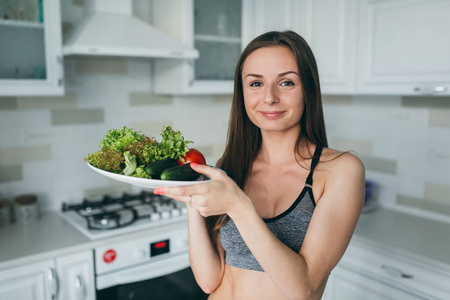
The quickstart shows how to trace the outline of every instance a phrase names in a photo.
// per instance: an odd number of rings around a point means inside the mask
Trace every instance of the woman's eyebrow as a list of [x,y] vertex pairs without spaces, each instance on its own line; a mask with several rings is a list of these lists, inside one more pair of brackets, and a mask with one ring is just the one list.
[[288,74],[295,74],[300,77],[300,76],[297,72],[293,71],[287,71],[282,73],[281,73],[277,76],[281,77],[284,76]]
[[250,76],[260,78],[264,77],[263,76],[258,74],[248,74],[244,77],[249,77]]
[[[295,74],[300,77],[300,76],[297,72],[293,71],[288,71],[278,74],[278,77],[282,77],[288,74]],[[249,77],[249,76],[258,78],[262,78],[263,76],[264,75],[250,73],[245,76],[245,77]]]

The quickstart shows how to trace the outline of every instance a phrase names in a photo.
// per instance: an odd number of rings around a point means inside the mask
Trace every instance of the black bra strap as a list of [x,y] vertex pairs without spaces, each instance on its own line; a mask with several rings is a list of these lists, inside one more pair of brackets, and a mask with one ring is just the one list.
[[313,172],[315,168],[319,161],[323,148],[324,147],[320,146],[317,145],[312,159],[310,172],[306,180],[305,186],[312,188],[312,184],[313,182],[312,178],[313,176]]

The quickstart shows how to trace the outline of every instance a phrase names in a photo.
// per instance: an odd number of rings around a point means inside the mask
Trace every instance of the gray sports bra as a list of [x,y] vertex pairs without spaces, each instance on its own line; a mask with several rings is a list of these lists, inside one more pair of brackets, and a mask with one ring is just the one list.
[[[311,170],[308,176],[303,190],[295,201],[286,211],[275,217],[268,219],[264,219],[265,223],[277,238],[295,252],[299,252],[315,207],[315,202],[312,191],[312,177],[314,169],[318,162],[323,148],[317,145],[311,164]],[[220,228],[219,233],[220,241],[225,251],[225,263],[231,266],[239,268],[257,271],[264,271],[248,248],[241,236],[232,219]]]

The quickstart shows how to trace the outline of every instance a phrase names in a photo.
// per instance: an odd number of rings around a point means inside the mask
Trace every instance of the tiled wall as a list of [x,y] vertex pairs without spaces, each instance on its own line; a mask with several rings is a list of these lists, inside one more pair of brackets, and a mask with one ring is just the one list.
[[86,58],[86,59],[66,59],[66,95],[62,97],[18,97],[0,98],[0,195],[11,200],[19,194],[30,193],[37,193],[42,209],[60,209],[61,203],[81,201],[85,196],[90,197],[107,193],[129,192],[137,190],[129,185],[109,180],[89,170],[83,160],[86,155],[99,149],[98,144],[109,129],[127,126],[159,139],[159,134],[164,125],[170,125],[182,132],[186,139],[192,140],[196,143],[191,145],[204,153],[209,163],[214,165],[223,150],[227,130],[231,96],[205,96],[177,97],[156,95],[152,93],[151,78],[151,64],[149,60]]
[[402,208],[411,212],[419,212],[425,215],[438,216],[445,220],[450,220],[450,97],[358,97],[326,96],[324,99],[327,131],[330,147],[342,150],[353,150],[364,162],[366,169],[366,177],[375,181],[379,184],[379,199],[383,205]]
[[[98,150],[98,144],[108,129],[121,127],[125,125],[157,138],[163,125],[170,125],[182,131],[186,138],[195,141],[195,146],[206,154],[209,163],[214,164],[224,148],[231,96],[195,96],[177,97],[156,95],[152,93],[151,74],[151,62],[147,60],[131,59],[79,58],[65,60],[67,94],[62,97],[16,97],[0,98],[0,194],[10,199],[22,193],[36,193],[43,209],[59,209],[62,202],[80,201],[83,197],[134,190],[131,186],[106,179],[88,169],[83,160],[88,153]],[[450,218],[450,98],[324,96],[324,107],[329,143],[331,147],[341,150],[353,150],[365,163],[368,178],[376,181],[380,186],[379,198],[382,204]]]

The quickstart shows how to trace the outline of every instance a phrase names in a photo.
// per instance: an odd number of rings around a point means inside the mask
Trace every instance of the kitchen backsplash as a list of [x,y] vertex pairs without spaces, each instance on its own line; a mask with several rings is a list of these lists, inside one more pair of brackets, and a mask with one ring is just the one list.
[[201,96],[177,97],[156,95],[152,93],[151,78],[151,64],[149,60],[125,60],[96,58],[76,59],[72,58],[65,61],[66,83],[66,95],[61,97],[20,97],[0,98],[0,196],[12,199],[19,194],[30,193],[37,194],[42,209],[60,209],[62,202],[79,202],[85,197],[92,197],[107,193],[129,192],[133,190],[130,185],[117,183],[91,171],[83,160],[88,154],[98,150],[100,142],[109,129],[127,126],[159,139],[159,135],[164,125],[169,125],[181,131],[186,138],[195,142],[189,145],[196,148],[205,154],[208,163],[215,164],[224,149],[231,99],[231,95],[221,96]]
[[366,178],[371,179],[380,184],[378,199],[384,205],[450,221],[450,97],[402,97],[360,96],[356,97],[324,96],[324,109],[329,143],[332,148],[343,150],[353,150],[364,162],[366,169]]
[[[231,100],[231,95],[182,96],[156,95],[152,92],[152,69],[150,60],[132,59],[82,58],[70,58],[65,61],[66,95],[61,97],[20,97],[0,98],[0,195],[11,200],[19,194],[37,193],[42,210],[59,209],[62,202],[76,202],[83,198],[109,193],[133,191],[131,186],[106,179],[88,169],[83,159],[89,153],[97,150],[99,142],[109,129],[127,126],[157,138],[163,125],[170,125],[182,132],[186,138],[196,142],[192,145],[205,153],[208,163],[214,164],[220,156],[224,148]],[[383,205],[450,220],[450,98],[434,97],[324,96],[324,109],[329,143],[332,148],[343,150],[353,150],[365,163],[368,178],[380,184],[379,200]]]

